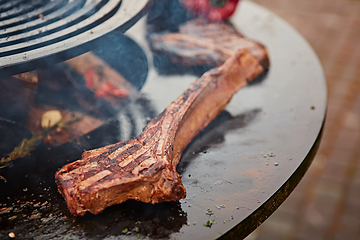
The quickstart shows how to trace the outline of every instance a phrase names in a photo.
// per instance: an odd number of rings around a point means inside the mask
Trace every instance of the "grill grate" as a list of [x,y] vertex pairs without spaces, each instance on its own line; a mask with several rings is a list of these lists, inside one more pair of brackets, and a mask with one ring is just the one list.
[[90,50],[95,44],[99,44],[101,37],[116,29],[122,32],[126,31],[130,27],[142,16],[149,5],[149,0],[34,0],[0,0],[0,75],[4,77],[47,66],[76,56]]

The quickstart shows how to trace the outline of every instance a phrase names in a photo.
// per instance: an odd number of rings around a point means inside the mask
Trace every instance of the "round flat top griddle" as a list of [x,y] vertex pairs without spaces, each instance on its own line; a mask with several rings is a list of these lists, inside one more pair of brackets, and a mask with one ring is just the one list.
[[[268,49],[271,64],[267,75],[260,83],[248,86],[239,90],[225,109],[226,114],[217,119],[217,126],[200,136],[198,145],[195,143],[184,155],[179,166],[182,171],[182,181],[187,191],[187,198],[180,201],[182,211],[186,212],[189,226],[185,226],[170,236],[175,239],[213,239],[219,237],[245,237],[273,212],[286,198],[295,187],[305,173],[315,154],[326,112],[326,84],[322,68],[315,53],[305,39],[288,24],[274,14],[252,2],[242,1],[230,21],[244,36],[262,42]],[[152,68],[142,91],[151,96],[151,100],[160,112],[194,80],[194,76],[182,76],[160,75]],[[146,46],[144,39],[138,37],[144,26],[140,22],[126,33],[139,42],[141,46]],[[203,226],[209,219],[217,222],[209,228]],[[207,209],[215,214],[210,216]]]
[[[0,233],[0,237],[6,237],[9,232],[14,232],[17,236],[39,239],[81,239],[157,239],[161,238],[180,239],[192,239],[241,238],[245,237],[270,215],[285,200],[301,179],[311,162],[317,149],[326,112],[326,85],[322,68],[314,52],[304,38],[285,22],[270,12],[249,1],[242,1],[230,21],[243,34],[264,44],[268,50],[271,63],[269,71],[262,81],[244,88],[237,93],[223,112],[202,132],[192,142],[185,151],[177,169],[182,175],[182,181],[187,191],[187,197],[179,202],[163,203],[154,205],[131,201],[108,208],[96,216],[87,213],[84,217],[71,216],[62,197],[57,191],[53,179],[56,170],[48,171],[45,164],[38,167],[29,178],[38,179],[36,191],[29,187],[6,199],[6,207],[13,206],[7,213],[0,214],[2,224]],[[197,78],[192,75],[160,75],[152,65],[152,54],[145,39],[145,20],[141,19],[126,34],[141,46],[147,55],[149,62],[149,73],[142,90],[155,113],[159,113]],[[126,140],[127,136],[113,137],[117,132],[111,130],[120,123],[124,124],[123,119],[119,118],[84,138],[82,143],[75,142],[41,155],[48,163],[62,158],[64,163],[76,160],[84,149],[95,141],[98,146],[109,144],[117,139]],[[144,103],[140,101],[124,110],[126,116],[139,114]],[[26,199],[33,199],[31,209],[26,206]],[[213,223],[210,227],[204,226],[209,220]],[[36,165],[36,156],[32,160]],[[126,128],[126,124],[119,128]]]
[[150,5],[148,0],[106,0],[22,0],[6,1],[4,0],[0,2],[0,73],[2,77],[5,77],[46,66],[50,66],[55,63],[63,61],[81,54],[95,47],[99,38],[114,30],[124,32],[136,22],[145,12],[144,10]]

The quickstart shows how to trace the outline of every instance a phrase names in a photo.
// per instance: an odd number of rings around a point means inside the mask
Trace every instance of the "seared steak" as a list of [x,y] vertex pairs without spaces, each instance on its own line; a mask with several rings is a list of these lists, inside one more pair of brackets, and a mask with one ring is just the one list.
[[255,41],[245,38],[230,25],[222,22],[214,23],[209,23],[202,19],[196,19],[187,22],[179,27],[179,32],[173,33],[150,33],[148,37],[152,51],[168,58],[172,63],[184,66],[202,65],[219,66],[228,58],[237,51],[243,49],[247,49],[259,62],[266,70],[269,66],[269,61],[266,48],[261,44]]
[[132,199],[154,204],[159,202],[179,200],[186,197],[186,191],[181,182],[181,177],[175,170],[185,146],[211,121],[219,114],[238,90],[264,71],[263,67],[257,61],[247,50],[242,50],[233,55],[221,66],[205,73],[202,77],[191,84],[189,88],[173,102],[157,117],[153,119],[139,136],[126,142],[118,143],[82,153],[82,158],[61,168],[56,174],[56,181],[60,193],[64,196],[71,214],[82,215],[87,211],[96,214],[102,211],[105,207]]

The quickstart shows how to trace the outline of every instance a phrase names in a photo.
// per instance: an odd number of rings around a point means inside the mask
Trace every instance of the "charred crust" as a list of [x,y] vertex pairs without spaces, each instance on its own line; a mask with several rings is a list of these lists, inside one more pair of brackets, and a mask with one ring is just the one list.
[[153,124],[159,121],[163,118],[166,113],[166,109],[164,109],[159,115],[151,120],[149,124]]
[[194,83],[193,86],[194,86],[194,90],[197,90],[201,88],[201,84],[197,83]]
[[140,144],[135,144],[134,147],[135,150],[136,148],[136,151],[142,148],[144,146]]
[[133,169],[144,161],[152,157],[151,156],[149,153],[145,152],[145,153],[136,158],[136,159],[124,168],[123,169],[124,171],[128,171],[129,172],[133,170]]
[[189,90],[187,90],[183,95],[183,101],[186,101],[188,99],[189,95]]
[[139,144],[135,144],[137,145],[132,146],[125,150],[116,157],[119,159],[124,159],[132,154],[133,154],[143,146]]
[[109,146],[109,151],[111,151],[111,153],[117,149],[122,147],[128,143],[126,142],[121,142],[119,143],[118,143],[110,147]]
[[[157,141],[155,144],[154,148],[152,149],[158,149],[159,142]],[[160,155],[161,157],[161,154]]]

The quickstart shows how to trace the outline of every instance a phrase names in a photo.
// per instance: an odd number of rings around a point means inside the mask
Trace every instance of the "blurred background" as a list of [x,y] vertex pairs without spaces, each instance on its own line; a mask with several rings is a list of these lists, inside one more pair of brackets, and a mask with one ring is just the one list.
[[321,144],[316,157],[303,179],[283,204],[256,230],[245,240],[276,239],[337,239],[356,240],[360,239],[360,0],[252,0],[283,18],[305,37],[317,54],[323,66],[328,86],[328,109],[325,127]]

